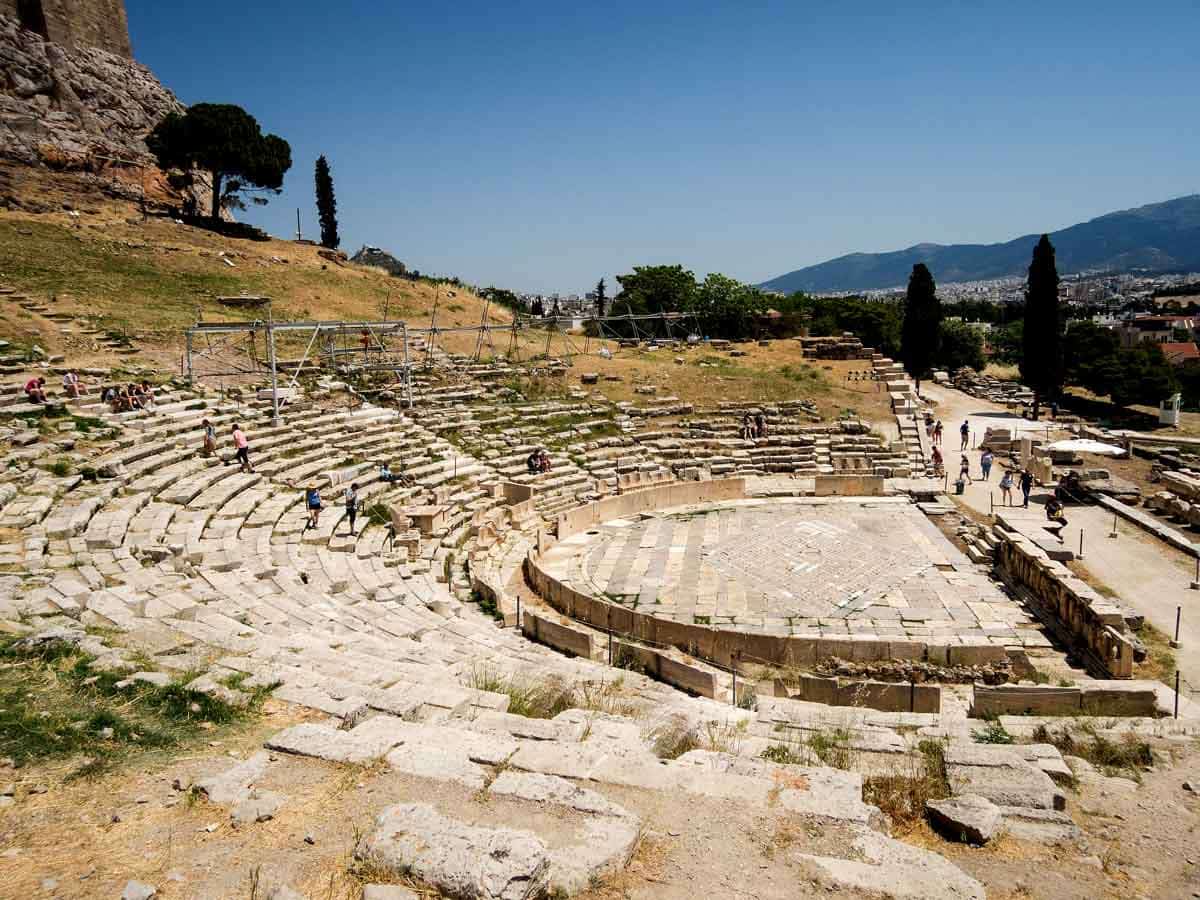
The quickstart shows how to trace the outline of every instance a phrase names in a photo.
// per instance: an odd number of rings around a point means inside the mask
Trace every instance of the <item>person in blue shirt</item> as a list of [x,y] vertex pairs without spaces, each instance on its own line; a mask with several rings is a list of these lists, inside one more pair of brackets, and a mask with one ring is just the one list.
[[320,513],[322,509],[321,497],[318,489],[314,486],[306,489],[305,496],[305,504],[308,512],[309,520],[306,528],[314,528],[318,527]]

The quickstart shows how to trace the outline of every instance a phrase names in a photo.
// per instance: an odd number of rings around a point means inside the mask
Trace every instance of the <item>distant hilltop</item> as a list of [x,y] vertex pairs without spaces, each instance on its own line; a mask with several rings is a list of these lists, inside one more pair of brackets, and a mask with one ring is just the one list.
[[[1138,269],[1155,272],[1200,270],[1200,193],[1128,210],[1118,211],[1051,233],[1060,274],[1090,271],[1121,272]],[[785,293],[872,290],[905,286],[913,265],[924,261],[938,282],[962,282],[1023,275],[1029,264],[1032,249],[1041,234],[1031,233],[1005,243],[940,245],[925,243],[888,253],[854,253],[811,266],[802,268],[763,282],[760,287]]]
[[405,276],[409,273],[405,264],[381,248],[375,246],[365,245],[350,258],[352,262],[360,264],[374,266],[382,269],[395,276]]

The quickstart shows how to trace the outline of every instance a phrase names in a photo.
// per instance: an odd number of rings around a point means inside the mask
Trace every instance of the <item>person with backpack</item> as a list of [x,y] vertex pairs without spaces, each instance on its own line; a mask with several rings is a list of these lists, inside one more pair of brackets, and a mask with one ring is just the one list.
[[968,421],[965,419],[960,427],[961,444],[960,450],[965,451],[968,446],[970,429]]
[[1022,471],[1019,481],[1019,486],[1023,496],[1023,508],[1028,508],[1029,503],[1029,499],[1033,484],[1033,476],[1030,470],[1027,468]]
[[344,491],[344,500],[346,516],[349,522],[350,534],[352,537],[355,533],[355,525],[358,506],[358,485],[353,483]]
[[305,529],[318,527],[320,514],[322,510],[322,503],[318,487],[312,486],[305,490],[305,504],[308,514],[308,522]]

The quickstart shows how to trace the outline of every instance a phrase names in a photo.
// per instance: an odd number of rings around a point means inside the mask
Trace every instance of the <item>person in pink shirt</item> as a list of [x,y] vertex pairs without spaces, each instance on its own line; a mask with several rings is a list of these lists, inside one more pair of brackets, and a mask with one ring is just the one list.
[[253,468],[250,464],[248,456],[248,441],[239,424],[235,423],[232,426],[232,435],[234,444],[236,449],[235,456],[239,463],[242,472],[253,472]]
[[46,378],[42,377],[36,377],[30,379],[23,387],[29,401],[35,403],[43,403],[47,402],[45,391]]

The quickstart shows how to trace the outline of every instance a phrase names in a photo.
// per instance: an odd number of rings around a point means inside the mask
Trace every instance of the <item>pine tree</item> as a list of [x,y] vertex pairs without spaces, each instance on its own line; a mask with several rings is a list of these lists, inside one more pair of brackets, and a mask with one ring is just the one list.
[[905,303],[901,339],[900,356],[906,370],[916,383],[916,388],[919,395],[921,380],[932,367],[939,345],[942,314],[940,301],[936,294],[936,287],[933,277],[925,264],[919,263],[914,265],[909,281]]
[[596,314],[598,318],[603,318],[605,314],[606,300],[607,300],[605,279],[601,278],[596,287]]
[[336,202],[330,168],[326,158],[322,155],[316,161],[315,174],[316,200],[321,233],[321,245],[330,249],[336,249],[340,244],[336,214]]
[[1039,404],[1044,400],[1055,401],[1061,391],[1064,379],[1064,324],[1058,296],[1059,279],[1055,261],[1055,250],[1045,233],[1034,249],[1028,275],[1023,332],[1023,357],[1019,368],[1022,380],[1034,393],[1033,418],[1037,419]]

